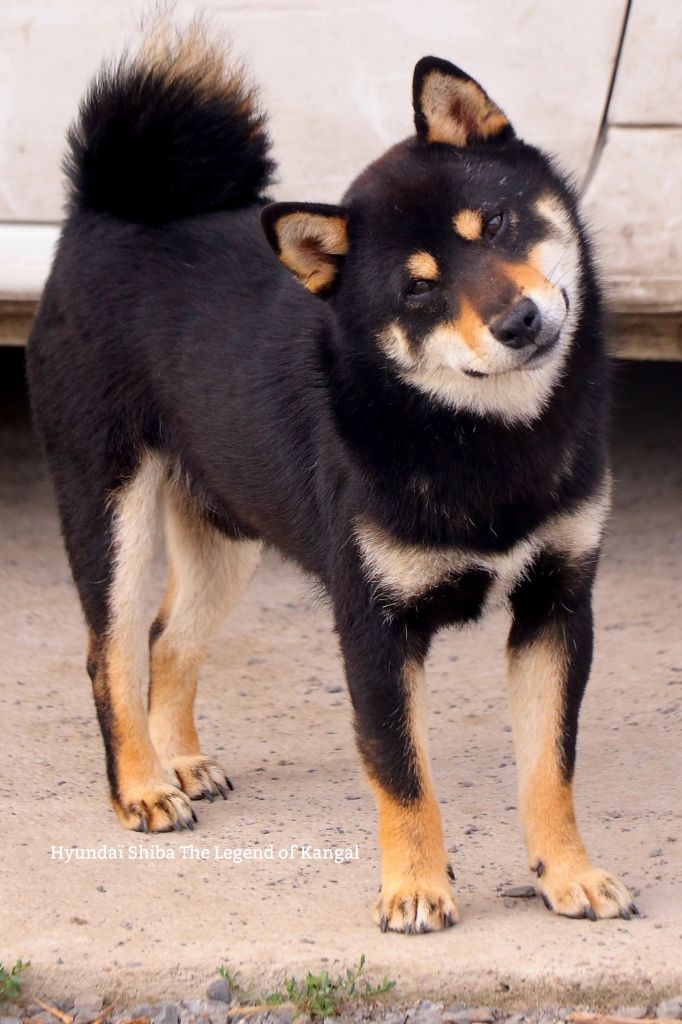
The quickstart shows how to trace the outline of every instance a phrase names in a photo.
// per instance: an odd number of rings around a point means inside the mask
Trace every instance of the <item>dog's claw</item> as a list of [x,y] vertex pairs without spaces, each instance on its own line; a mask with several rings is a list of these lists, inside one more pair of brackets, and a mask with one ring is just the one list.
[[590,905],[584,906],[584,916],[592,921],[597,921],[597,916],[593,909]]
[[537,877],[540,878],[544,874],[545,866],[543,860],[538,860],[535,870]]
[[456,876],[453,868],[450,862],[447,865],[447,874],[450,880],[454,882],[456,880]]
[[231,781],[228,777],[225,777],[225,781],[229,790],[233,792],[234,788],[233,784]]

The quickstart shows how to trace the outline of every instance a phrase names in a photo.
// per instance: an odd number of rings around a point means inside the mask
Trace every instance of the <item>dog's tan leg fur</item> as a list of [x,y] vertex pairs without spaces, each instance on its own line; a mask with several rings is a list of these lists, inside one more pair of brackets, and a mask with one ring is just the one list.
[[510,697],[519,781],[519,807],[532,870],[538,874],[538,886],[553,910],[566,916],[608,917],[627,916],[633,899],[625,886],[608,873],[592,865],[578,830],[574,807],[572,781],[566,779],[562,763],[563,696],[567,670],[567,657],[561,633],[558,628],[522,647],[511,650],[509,657]]
[[206,655],[208,643],[215,629],[241,596],[251,577],[260,557],[260,542],[233,540],[224,536],[202,517],[179,487],[169,485],[166,490],[166,539],[172,568],[170,582],[153,630],[150,683],[149,726],[155,749],[166,769],[177,777],[184,792],[192,799],[225,795],[230,784],[223,768],[214,760],[202,754],[194,719],[194,705],[199,671]]
[[150,737],[145,702],[147,675],[147,639],[145,627],[157,528],[159,494],[165,470],[165,461],[148,453],[142,460],[134,476],[112,500],[114,508],[113,527],[114,566],[108,598],[110,622],[106,636],[91,641],[91,653],[97,651],[94,687],[103,731],[107,735],[114,808],[126,827],[146,831],[161,831],[192,826],[193,813],[188,800],[162,765]]
[[375,793],[379,814],[379,836],[382,853],[382,879],[381,896],[376,907],[376,918],[382,929],[404,932],[421,932],[441,929],[457,922],[460,916],[449,885],[449,868],[444,843],[440,811],[433,787],[427,753],[425,722],[425,683],[423,665],[409,662],[405,669],[405,679],[410,695],[409,725],[411,744],[421,782],[422,795],[415,801],[401,801],[370,777],[370,782]]

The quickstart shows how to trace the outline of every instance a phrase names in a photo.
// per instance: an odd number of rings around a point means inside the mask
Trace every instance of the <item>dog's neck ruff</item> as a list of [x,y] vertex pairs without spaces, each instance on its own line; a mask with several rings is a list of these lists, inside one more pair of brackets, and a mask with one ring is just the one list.
[[570,346],[564,342],[561,352],[556,354],[547,364],[533,369],[519,370],[473,378],[460,371],[444,367],[426,372],[418,369],[399,369],[399,376],[403,381],[444,406],[481,417],[498,419],[507,425],[529,424],[540,417],[561,381]]

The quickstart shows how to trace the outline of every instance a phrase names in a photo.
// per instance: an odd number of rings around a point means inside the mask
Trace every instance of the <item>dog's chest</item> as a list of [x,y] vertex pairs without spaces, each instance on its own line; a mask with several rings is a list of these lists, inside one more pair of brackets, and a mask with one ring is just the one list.
[[454,547],[433,547],[404,544],[373,528],[359,532],[361,552],[368,577],[393,604],[405,605],[424,597],[433,597],[437,590],[454,602],[462,605],[462,617],[474,618],[485,603],[486,607],[502,603],[532,562],[539,548],[531,538],[520,542],[504,553],[484,554]]
[[608,481],[600,492],[568,511],[554,515],[503,552],[483,552],[451,546],[416,545],[397,540],[383,528],[366,520],[356,522],[356,537],[367,579],[378,589],[389,604],[405,607],[422,600],[432,600],[438,591],[442,599],[462,604],[462,618],[474,618],[482,608],[503,603],[519,581],[525,576],[542,551],[552,550],[569,559],[579,558],[599,547],[609,503]]

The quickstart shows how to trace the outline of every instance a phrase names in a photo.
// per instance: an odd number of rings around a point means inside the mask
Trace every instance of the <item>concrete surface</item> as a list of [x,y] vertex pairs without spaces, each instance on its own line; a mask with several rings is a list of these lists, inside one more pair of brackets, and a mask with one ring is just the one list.
[[[448,933],[413,937],[379,934],[368,913],[380,881],[374,809],[354,752],[349,711],[329,616],[293,569],[269,555],[238,611],[220,632],[205,670],[198,709],[205,749],[222,757],[236,786],[228,803],[196,804],[200,823],[196,833],[146,838],[122,831],[108,805],[102,748],[85,671],[85,633],[58,534],[53,501],[9,364],[18,367],[19,353],[4,351],[0,379],[15,397],[3,397],[0,421],[1,681],[0,791],[2,815],[0,882],[0,960],[32,959],[27,991],[58,997],[87,989],[124,999],[197,994],[222,963],[256,986],[287,971],[346,967],[365,952],[371,973],[395,978],[398,998],[417,994],[482,1002],[554,1001],[651,1002],[682,987],[682,746],[682,646],[680,642],[680,478],[682,365],[638,365],[619,370],[615,513],[597,591],[597,659],[582,718],[577,785],[579,817],[592,854],[636,888],[643,920],[590,922],[555,918],[536,900],[505,903],[500,886],[530,881],[516,822],[514,770],[502,657],[504,617],[491,618],[478,631],[442,634],[430,663],[432,758],[464,920]],[[359,859],[339,864],[295,859],[236,863],[214,858],[214,851],[271,844],[276,851],[294,844],[359,848]],[[165,859],[53,860],[52,847],[128,849],[165,853]],[[207,851],[206,859],[179,860],[182,846]]]
[[[626,0],[542,0],[523,0],[513,4],[492,0],[422,0],[416,15],[413,0],[176,0],[171,6],[180,25],[199,10],[207,14],[215,35],[232,41],[236,55],[246,57],[269,113],[280,172],[279,199],[336,202],[359,169],[412,130],[411,79],[415,62],[431,52],[453,61],[482,82],[524,136],[556,153],[581,180],[588,168],[599,130],[627,5]],[[138,43],[142,18],[164,5],[150,0],[4,0],[0,7],[0,219],[8,221],[58,221],[63,207],[61,163],[65,133],[88,81],[106,57],[118,56],[124,47]],[[671,21],[677,0],[657,0],[658,5]]]

